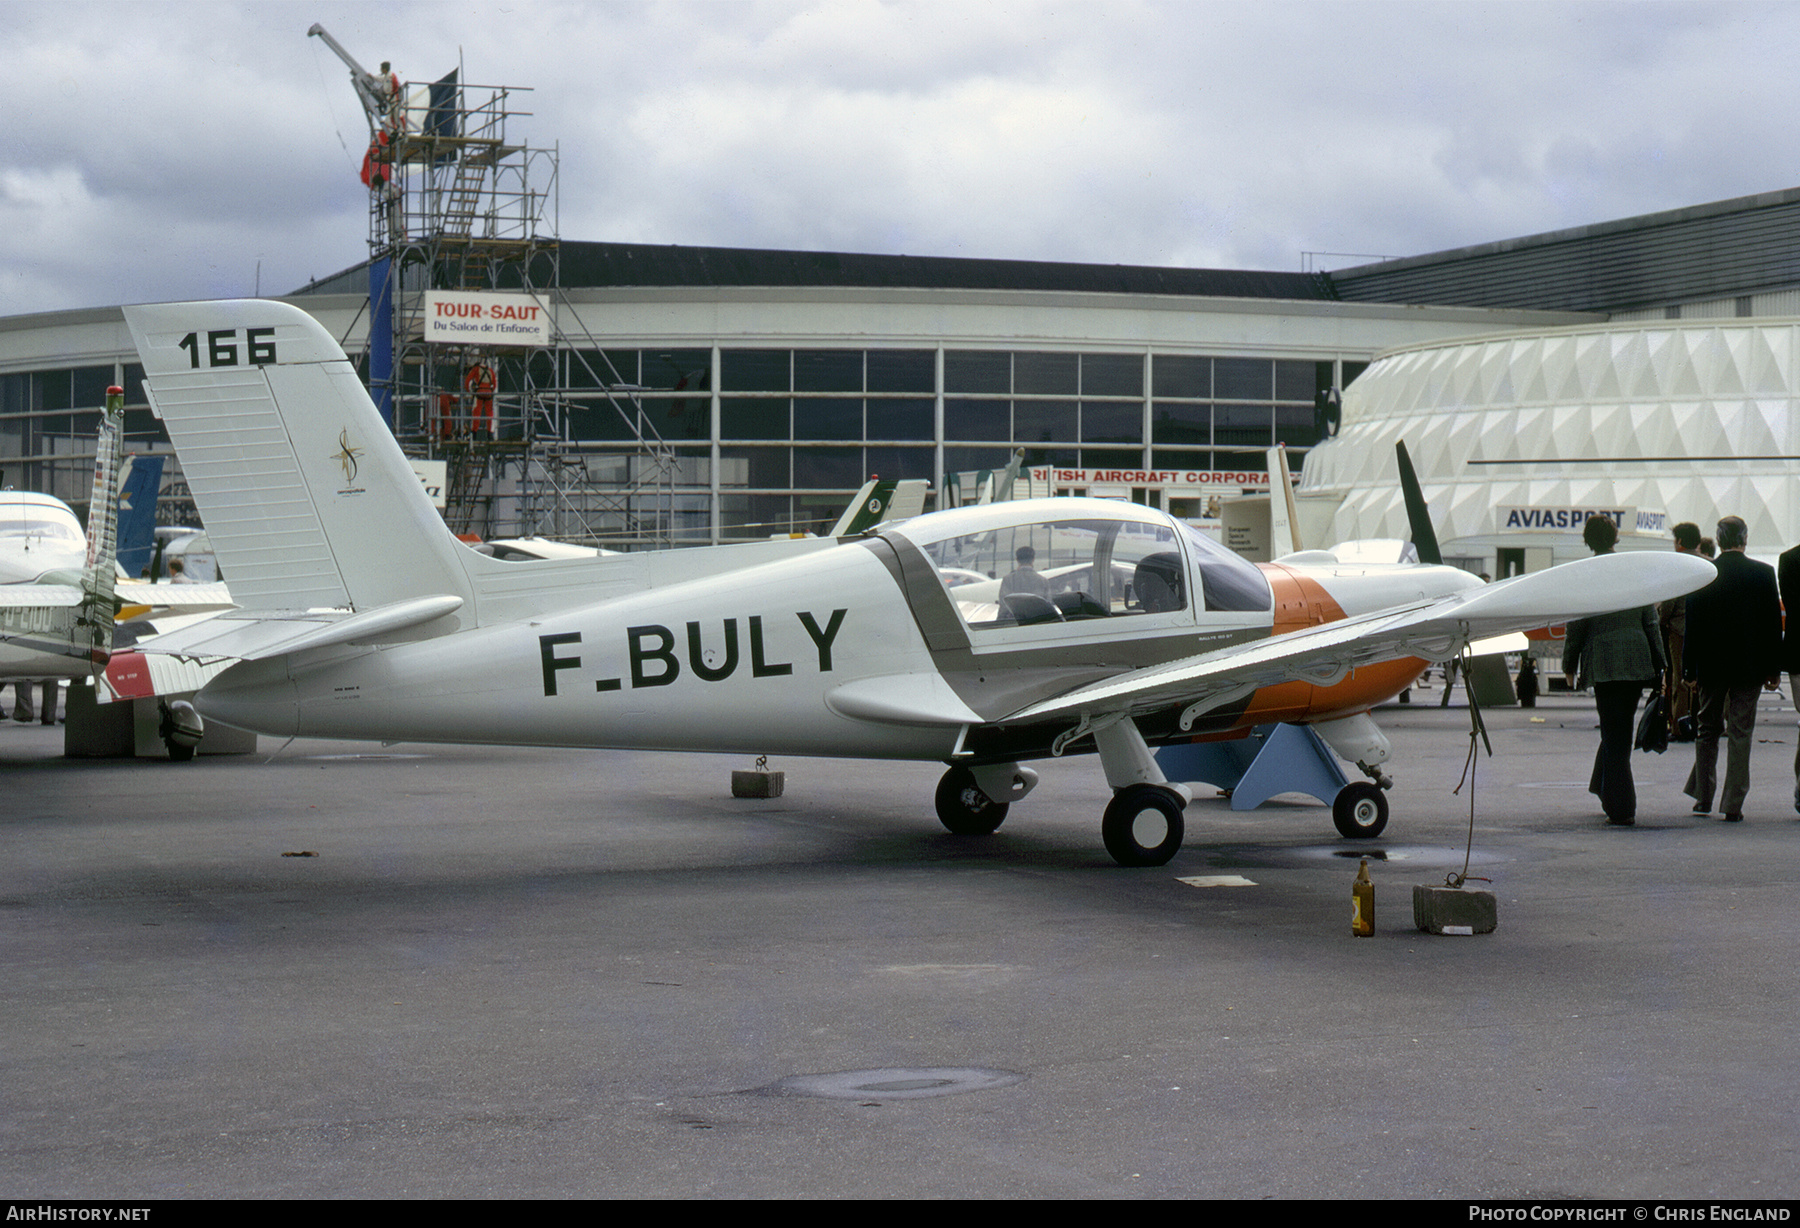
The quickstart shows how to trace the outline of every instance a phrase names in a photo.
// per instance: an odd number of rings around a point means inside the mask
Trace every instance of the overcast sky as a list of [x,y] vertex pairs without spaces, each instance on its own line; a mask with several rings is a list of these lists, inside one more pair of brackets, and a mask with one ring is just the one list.
[[429,80],[462,62],[467,82],[529,87],[532,115],[510,134],[561,148],[561,235],[577,239],[1298,271],[1307,251],[1403,256],[1798,185],[1800,4],[1638,3],[829,3],[487,4],[0,3],[6,69],[0,76],[0,315],[112,303],[249,294],[285,292],[366,258],[366,197],[356,172],[369,135],[344,67],[306,28],[319,20],[371,71],[385,58],[404,79]]

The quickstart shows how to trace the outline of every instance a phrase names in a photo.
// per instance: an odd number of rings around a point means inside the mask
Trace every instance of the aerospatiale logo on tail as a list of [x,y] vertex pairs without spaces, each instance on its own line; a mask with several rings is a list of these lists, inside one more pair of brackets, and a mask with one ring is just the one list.
[[347,427],[340,430],[339,444],[341,449],[330,458],[339,463],[344,473],[345,487],[336,492],[341,495],[363,493],[363,488],[353,486],[358,470],[358,458],[364,455],[365,450],[352,445],[348,438]]

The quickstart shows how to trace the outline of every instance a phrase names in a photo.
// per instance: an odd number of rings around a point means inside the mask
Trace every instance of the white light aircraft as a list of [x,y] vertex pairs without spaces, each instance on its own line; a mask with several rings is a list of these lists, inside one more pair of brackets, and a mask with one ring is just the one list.
[[919,759],[949,764],[936,795],[939,817],[953,833],[990,833],[1037,781],[1026,760],[1094,749],[1114,795],[1101,821],[1105,846],[1124,865],[1162,865],[1180,848],[1189,785],[1164,779],[1151,746],[1234,736],[1271,721],[1304,723],[1373,779],[1345,786],[1333,814],[1345,834],[1374,835],[1384,825],[1387,742],[1367,713],[1471,640],[1674,597],[1711,580],[1712,564],[1670,552],[1602,556],[1489,586],[1448,566],[1249,563],[1159,510],[1096,499],[1025,500],[937,512],[842,539],[791,540],[624,556],[508,562],[462,548],[440,520],[338,345],[309,315],[279,302],[241,301],[126,307],[153,406],[168,428],[240,609],[139,647],[193,659],[233,659],[195,698],[204,717],[267,735]]

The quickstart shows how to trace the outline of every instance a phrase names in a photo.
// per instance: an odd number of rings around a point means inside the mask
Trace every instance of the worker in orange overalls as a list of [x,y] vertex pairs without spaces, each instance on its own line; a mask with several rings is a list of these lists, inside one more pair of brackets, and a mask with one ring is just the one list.
[[471,417],[471,438],[492,438],[494,411],[494,393],[496,381],[492,367],[485,362],[477,361],[469,366],[465,374],[463,384],[465,393],[472,393],[474,397],[473,410]]

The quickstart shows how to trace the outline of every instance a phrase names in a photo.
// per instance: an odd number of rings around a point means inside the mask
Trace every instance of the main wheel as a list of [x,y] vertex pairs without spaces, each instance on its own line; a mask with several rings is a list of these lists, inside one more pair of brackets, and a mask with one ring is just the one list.
[[1167,863],[1180,849],[1184,836],[1183,801],[1168,790],[1151,785],[1135,785],[1119,791],[1105,809],[1102,826],[1103,840],[1108,851],[1120,865],[1132,867],[1160,866]]
[[1352,782],[1341,789],[1333,804],[1333,822],[1340,834],[1348,839],[1364,839],[1379,836],[1388,822],[1389,808],[1385,792],[1371,782]]
[[185,762],[193,759],[204,732],[203,722],[191,703],[183,700],[158,702],[161,716],[158,732],[172,761]]
[[938,816],[946,829],[959,836],[977,836],[990,834],[1002,824],[1009,810],[1008,804],[995,802],[982,791],[971,772],[964,767],[952,767],[945,773],[936,790],[935,803]]

